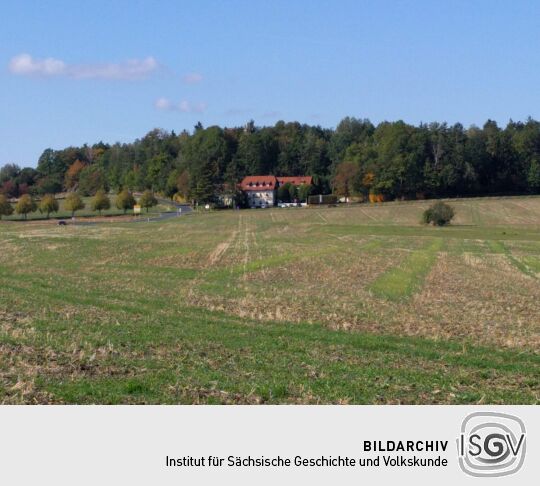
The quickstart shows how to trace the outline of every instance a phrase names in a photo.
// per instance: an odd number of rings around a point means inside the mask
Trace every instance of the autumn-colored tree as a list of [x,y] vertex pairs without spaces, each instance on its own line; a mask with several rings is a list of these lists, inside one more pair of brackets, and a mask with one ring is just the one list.
[[339,196],[347,198],[357,192],[358,182],[360,175],[360,168],[355,162],[342,162],[337,168],[333,182],[334,192]]
[[363,186],[369,190],[374,184],[375,180],[375,174],[372,172],[367,172],[362,179],[362,186]]
[[136,202],[132,194],[126,188],[116,195],[116,207],[123,210],[125,215],[128,209],[132,209]]
[[148,190],[146,190],[142,195],[139,201],[139,203],[142,207],[146,208],[146,212],[148,212],[149,208],[157,205],[159,203],[158,202],[152,191]]
[[99,211],[100,217],[103,210],[109,209],[111,204],[109,198],[106,193],[102,190],[98,190],[92,200],[91,206],[93,211]]
[[67,190],[71,189],[77,185],[79,180],[80,173],[87,165],[78,159],[71,164],[66,172],[65,177],[65,186]]
[[73,192],[74,193],[70,193],[66,196],[65,203],[65,209],[71,212],[72,217],[74,217],[76,211],[81,210],[85,208],[85,204],[81,198],[78,194]]
[[50,194],[45,194],[47,195],[43,196],[39,204],[39,211],[42,213],[46,213],[48,220],[51,213],[56,213],[59,209],[59,204],[54,195]]
[[176,184],[178,192],[186,201],[189,196],[190,181],[189,174],[186,169],[182,172],[181,172],[177,179]]
[[12,206],[5,195],[1,194],[0,195],[0,218],[1,220],[3,215],[8,216],[12,214],[13,212],[13,208]]
[[24,219],[27,219],[27,214],[36,211],[37,207],[35,202],[30,195],[26,194],[21,196],[18,201],[15,207],[15,211],[16,213],[24,216]]
[[0,188],[0,193],[3,194],[8,197],[15,197],[17,194],[17,187],[14,183],[14,182],[10,180],[5,180],[7,181],[3,182]]

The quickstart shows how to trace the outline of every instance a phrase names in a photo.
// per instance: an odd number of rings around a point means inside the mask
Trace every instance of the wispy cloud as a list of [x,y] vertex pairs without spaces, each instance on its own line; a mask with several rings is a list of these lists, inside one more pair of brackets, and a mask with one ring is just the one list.
[[84,64],[69,64],[61,60],[53,58],[35,59],[30,54],[20,54],[11,59],[8,66],[9,71],[13,74],[23,76],[50,77],[59,76],[63,76],[75,79],[131,80],[144,79],[157,70],[159,66],[157,61],[152,57],[148,57],[143,59],[133,59],[120,63]]
[[196,84],[200,83],[203,79],[203,78],[202,74],[195,72],[191,72],[193,73],[184,74],[186,75],[182,76],[182,80],[187,84]]
[[185,113],[201,113],[205,111],[207,107],[207,104],[203,102],[195,103],[185,100],[178,102],[174,102],[167,98],[161,97],[156,100],[154,104],[155,108],[161,111],[173,111]]
[[172,108],[172,103],[169,99],[165,98],[161,97],[163,98],[159,98],[155,101],[154,105],[156,109],[164,111],[169,110]]

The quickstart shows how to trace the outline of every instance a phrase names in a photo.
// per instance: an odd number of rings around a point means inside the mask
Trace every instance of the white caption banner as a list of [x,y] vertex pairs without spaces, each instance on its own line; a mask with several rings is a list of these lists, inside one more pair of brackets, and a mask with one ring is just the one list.
[[15,407],[0,407],[0,476],[3,484],[12,486],[33,484],[54,485],[100,485],[119,484],[140,485],[219,484],[249,485],[258,484],[374,484],[381,483],[452,485],[485,480],[482,476],[497,476],[498,484],[536,484],[540,473],[540,408],[521,406],[496,407],[442,406],[387,407],[379,406],[317,406],[171,407],[167,406]]

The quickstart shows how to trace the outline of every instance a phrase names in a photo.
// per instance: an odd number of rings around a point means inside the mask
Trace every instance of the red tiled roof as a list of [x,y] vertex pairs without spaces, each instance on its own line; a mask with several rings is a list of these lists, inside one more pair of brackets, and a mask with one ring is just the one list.
[[278,181],[280,185],[288,183],[298,186],[303,184],[310,185],[312,184],[312,176],[293,176],[291,177],[277,177],[277,181]]
[[298,186],[303,184],[312,185],[312,176],[291,176],[277,177],[269,175],[265,176],[247,176],[239,183],[239,188],[244,191],[250,191],[271,190],[276,189],[277,186],[289,183]]
[[276,189],[277,181],[275,176],[246,176],[239,185],[243,191],[272,190]]

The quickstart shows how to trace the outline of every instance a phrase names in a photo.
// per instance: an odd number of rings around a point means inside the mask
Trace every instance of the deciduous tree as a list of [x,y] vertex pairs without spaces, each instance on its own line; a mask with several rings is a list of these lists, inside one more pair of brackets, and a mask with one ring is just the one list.
[[84,209],[85,205],[81,197],[76,193],[69,193],[66,197],[65,202],[65,206],[66,210],[70,211],[73,218],[76,211]]
[[117,208],[123,210],[125,215],[128,209],[132,209],[136,202],[131,192],[125,189],[117,194],[115,203]]
[[146,212],[148,212],[149,208],[157,205],[159,203],[158,202],[152,191],[148,190],[146,190],[142,195],[138,203],[142,206],[140,207],[146,208]]
[[91,205],[93,211],[98,211],[101,216],[103,210],[108,210],[111,205],[110,200],[106,193],[102,190],[98,190],[92,200],[92,207]]
[[539,157],[535,157],[531,162],[529,170],[527,176],[527,180],[530,188],[532,192],[536,192],[540,191],[540,162]]
[[358,192],[361,172],[358,164],[351,162],[342,162],[337,168],[333,183],[334,191],[336,195],[347,198]]
[[81,173],[86,166],[86,165],[78,159],[68,167],[68,169],[65,174],[65,180],[64,184],[66,189],[69,190],[76,186],[79,182],[79,178]]
[[53,194],[47,194],[42,197],[38,207],[40,212],[46,214],[48,220],[51,213],[58,212],[59,208],[59,204],[57,200]]
[[8,216],[12,214],[13,212],[13,208],[11,204],[8,200],[6,196],[2,194],[0,194],[0,218],[1,220],[3,216]]
[[18,214],[23,215],[24,219],[27,219],[27,215],[32,212],[36,211],[37,207],[36,203],[30,195],[26,194],[21,196],[16,204],[15,208],[15,212]]

